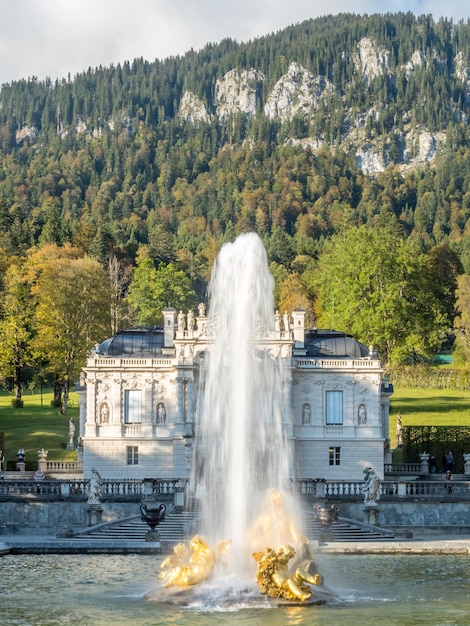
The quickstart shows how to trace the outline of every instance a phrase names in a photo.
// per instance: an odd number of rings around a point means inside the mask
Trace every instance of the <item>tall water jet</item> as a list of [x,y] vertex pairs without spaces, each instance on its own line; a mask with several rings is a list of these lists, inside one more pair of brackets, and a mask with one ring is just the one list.
[[267,493],[275,494],[274,499],[281,497],[289,480],[290,454],[284,426],[285,389],[283,365],[279,350],[267,341],[275,336],[275,327],[273,293],[274,281],[269,272],[266,252],[258,236],[251,233],[239,236],[234,243],[224,245],[215,262],[209,287],[208,330],[214,341],[204,361],[201,374],[201,397],[198,403],[195,474],[193,480],[201,508],[200,532],[213,546],[220,540],[230,539],[232,543],[229,553],[229,568],[232,573],[245,575],[253,571],[254,563],[250,553],[255,549],[266,549],[265,541],[273,541],[280,545],[285,538],[276,536],[276,521],[267,519],[271,536],[263,538],[261,516],[276,515],[275,509],[266,512]]

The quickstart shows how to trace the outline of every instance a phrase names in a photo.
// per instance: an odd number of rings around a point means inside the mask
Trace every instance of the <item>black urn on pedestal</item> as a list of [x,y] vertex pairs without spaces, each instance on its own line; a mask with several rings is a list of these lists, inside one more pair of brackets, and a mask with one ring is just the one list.
[[147,524],[153,532],[159,524],[164,521],[165,517],[166,507],[164,504],[160,504],[157,508],[150,508],[145,504],[141,504],[140,508],[141,516],[141,520]]

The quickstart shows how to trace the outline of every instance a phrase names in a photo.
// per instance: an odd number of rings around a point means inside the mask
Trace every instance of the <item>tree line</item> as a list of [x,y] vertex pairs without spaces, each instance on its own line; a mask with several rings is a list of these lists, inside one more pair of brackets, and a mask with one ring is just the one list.
[[[469,109],[468,84],[457,76],[455,60],[459,54],[468,74],[470,62],[470,23],[400,13],[368,16],[342,15],[311,20],[244,44],[227,40],[186,55],[152,63],[139,59],[121,65],[91,69],[62,81],[29,79],[2,86],[0,93],[0,370],[20,401],[23,381],[42,372],[53,377],[61,404],[93,344],[127,326],[161,324],[160,311],[165,305],[188,309],[205,299],[212,264],[221,246],[243,232],[256,231],[264,241],[275,280],[275,304],[281,311],[304,307],[309,325],[336,327],[377,348],[386,363],[428,359],[455,334],[463,360],[470,352],[470,190]],[[393,143],[404,125],[443,133],[446,139],[432,164],[406,172],[394,163],[373,177],[357,168],[354,145],[350,150],[337,139],[352,120],[372,109],[365,128],[366,136]],[[333,82],[337,95],[304,118],[297,116],[282,123],[264,116],[263,105],[270,90],[293,61]],[[222,123],[215,118],[213,92],[215,81],[233,68],[257,68],[265,74],[255,116],[234,113]],[[367,36],[389,51],[389,72],[368,81],[360,80],[353,66],[357,42]],[[194,123],[180,119],[178,109],[183,92],[189,89],[203,100],[211,116],[210,121]],[[320,150],[304,149],[290,140],[321,134],[326,141]],[[417,49],[427,60],[407,77],[404,67]]]

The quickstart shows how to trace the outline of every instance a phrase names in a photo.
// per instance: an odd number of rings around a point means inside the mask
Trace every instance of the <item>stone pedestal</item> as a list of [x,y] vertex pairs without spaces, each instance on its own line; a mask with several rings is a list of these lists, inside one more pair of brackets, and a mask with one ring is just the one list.
[[420,454],[421,466],[421,474],[425,475],[430,473],[429,472],[429,461],[430,455],[427,453],[422,453]]
[[378,526],[379,524],[379,508],[377,504],[373,503],[365,506],[363,510],[364,516],[364,522],[371,525]]
[[148,542],[159,543],[160,541],[160,533],[156,530],[148,530],[145,536],[145,541]]
[[38,472],[42,473],[44,475],[46,474],[47,466],[47,459],[48,451],[44,450],[44,448],[41,449],[43,450],[38,451]]
[[17,471],[24,472],[25,472],[25,463],[23,462],[18,462],[17,461],[16,466]]
[[174,497],[174,510],[177,512],[182,512],[184,508],[185,494],[185,481],[177,481],[176,485]]
[[319,478],[321,479],[315,479],[315,495],[317,499],[324,499],[326,494],[326,479],[325,479]]
[[88,504],[86,509],[87,517],[87,526],[94,526],[102,523],[102,516],[103,510],[100,504]]

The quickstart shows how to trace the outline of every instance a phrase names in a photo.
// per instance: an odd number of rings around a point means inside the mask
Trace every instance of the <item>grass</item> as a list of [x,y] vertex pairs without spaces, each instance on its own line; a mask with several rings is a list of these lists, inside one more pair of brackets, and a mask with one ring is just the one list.
[[448,389],[400,388],[395,390],[391,397],[390,418],[390,434],[395,436],[396,417],[400,413],[404,427],[412,425],[419,426],[470,426],[470,391],[464,391]]
[[78,395],[73,391],[70,395],[69,408],[66,415],[62,415],[56,407],[50,406],[53,398],[52,390],[48,389],[41,391],[26,391],[23,396],[24,406],[16,409],[11,406],[12,395],[6,391],[0,392],[0,430],[4,435],[4,440],[0,441],[4,456],[10,470],[16,467],[16,454],[19,448],[25,449],[26,459],[26,470],[37,470],[38,451],[43,448],[48,451],[48,460],[76,460],[76,452],[72,450],[67,450],[69,423],[69,419],[73,417],[76,423],[75,437],[78,433],[78,420],[79,416]]
[[[470,391],[464,391],[452,389],[395,388],[394,393],[391,397],[389,432],[391,447],[394,448],[396,439],[396,416],[401,416],[403,426],[470,426]],[[401,463],[403,459],[403,449],[394,449],[393,454],[393,462]]]

